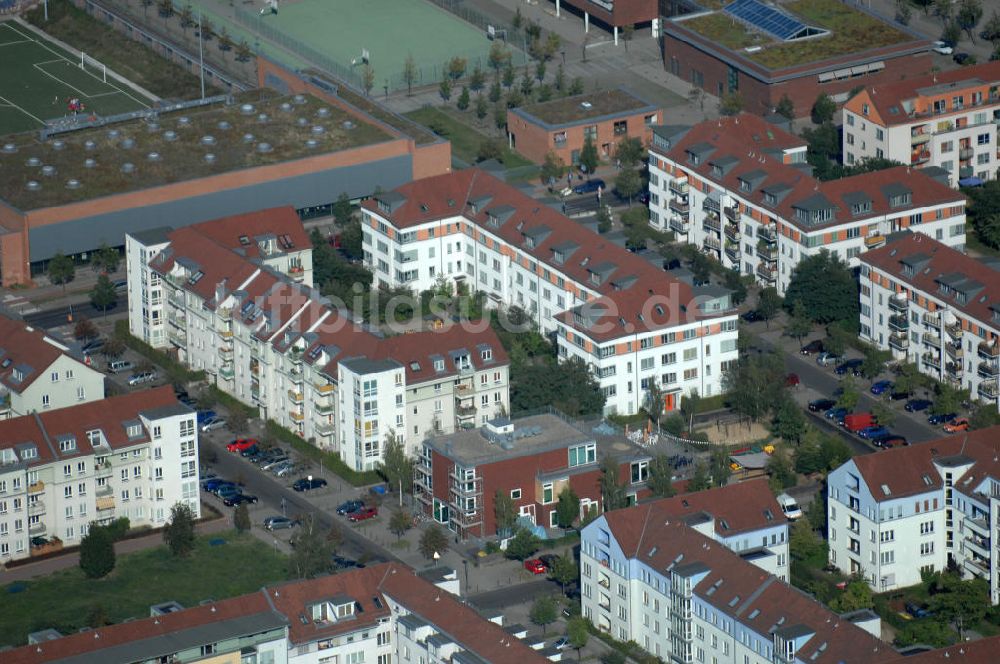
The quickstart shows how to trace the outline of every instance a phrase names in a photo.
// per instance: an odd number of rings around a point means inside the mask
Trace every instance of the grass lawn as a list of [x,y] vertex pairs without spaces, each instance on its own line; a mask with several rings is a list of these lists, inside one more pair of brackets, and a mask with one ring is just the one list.
[[[484,134],[479,130],[466,123],[455,118],[451,114],[434,107],[426,107],[406,113],[407,117],[427,127],[439,135],[451,141],[453,154],[460,159],[471,164],[476,163],[479,149],[481,143],[491,137]],[[532,163],[517,152],[504,147],[499,160],[509,169],[532,165]]]
[[966,246],[967,250],[974,254],[978,254],[988,258],[1000,258],[1000,250],[985,245],[979,238],[972,224],[966,224]]
[[[185,606],[195,606],[205,598],[218,600],[255,591],[269,583],[286,580],[288,559],[252,536],[228,532],[198,539],[196,550],[188,559],[174,559],[165,546],[119,557],[115,569],[106,579],[88,580],[78,567],[60,571],[43,578],[26,582],[17,582],[0,587],[0,645],[20,645],[26,643],[27,633],[52,626],[65,634],[74,632],[87,624],[88,615],[95,606],[101,607],[112,622],[119,622],[130,617],[148,617],[150,605],[173,599]],[[215,540],[225,541],[215,547],[209,543]]]

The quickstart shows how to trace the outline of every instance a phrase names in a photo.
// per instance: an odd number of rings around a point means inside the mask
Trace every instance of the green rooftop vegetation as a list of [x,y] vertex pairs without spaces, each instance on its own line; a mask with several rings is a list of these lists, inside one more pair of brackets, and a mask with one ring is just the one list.
[[[730,49],[753,61],[770,69],[779,69],[875,49],[911,40],[909,35],[870,15],[834,0],[794,0],[779,4],[782,9],[798,17],[808,24],[830,30],[830,35],[787,42],[781,42],[766,34],[754,31],[721,11],[679,22],[682,26]],[[748,54],[744,48],[761,45],[761,50]]]

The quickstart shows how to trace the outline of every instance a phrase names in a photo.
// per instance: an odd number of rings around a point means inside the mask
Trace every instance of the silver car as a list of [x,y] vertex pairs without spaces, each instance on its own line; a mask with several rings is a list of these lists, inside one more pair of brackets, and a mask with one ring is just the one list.
[[283,457],[274,459],[260,467],[264,470],[271,470],[280,465],[289,462],[289,460],[287,456]]
[[283,464],[278,466],[272,471],[276,477],[284,477],[292,473],[295,469],[295,465],[288,461],[287,465]]

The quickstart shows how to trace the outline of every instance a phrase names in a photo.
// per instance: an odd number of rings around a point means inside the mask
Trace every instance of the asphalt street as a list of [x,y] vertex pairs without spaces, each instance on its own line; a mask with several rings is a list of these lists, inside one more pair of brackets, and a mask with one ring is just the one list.
[[[552,594],[554,583],[546,578],[513,585],[495,590],[475,594],[470,597],[470,602],[480,609],[485,610],[492,610],[501,609],[514,605],[530,604],[539,596]],[[477,570],[470,568],[470,575],[473,581]]]
[[84,317],[93,320],[98,320],[106,316],[127,311],[127,300],[122,297],[114,307],[109,308],[106,312],[98,309],[88,302],[58,307],[37,312],[24,316],[25,322],[34,327],[44,329],[50,329],[66,325],[70,322],[70,314],[74,320]]

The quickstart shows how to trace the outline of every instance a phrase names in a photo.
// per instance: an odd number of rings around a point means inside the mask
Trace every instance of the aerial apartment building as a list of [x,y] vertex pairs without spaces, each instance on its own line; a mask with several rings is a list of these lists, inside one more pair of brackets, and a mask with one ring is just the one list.
[[355,322],[311,287],[311,244],[292,210],[275,209],[170,230],[155,229],[127,237],[128,275],[135,294],[130,300],[130,330],[155,347],[169,350],[191,369],[205,371],[220,389],[257,408],[262,418],[271,419],[324,449],[336,450],[350,467],[363,471],[378,466],[389,434],[410,445],[412,454],[425,434],[475,426],[509,411],[508,360],[499,340],[487,324],[468,329],[456,324],[437,330],[386,337]]
[[78,545],[92,523],[106,524],[117,518],[128,517],[132,526],[160,527],[166,523],[172,506],[183,501],[189,506],[196,517],[200,516],[198,453],[198,435],[193,410],[179,403],[170,387],[162,387],[58,409],[48,410],[0,421],[0,563],[32,556],[32,550],[55,538],[66,545]]
[[829,561],[846,574],[861,574],[877,593],[919,584],[923,572],[943,571],[950,565],[957,567],[965,578],[981,577],[989,584],[991,604],[1000,604],[1000,563],[996,555],[996,516],[1000,507],[1000,466],[997,461],[1000,450],[1000,426],[854,458],[830,473],[827,483]]
[[[732,485],[608,512],[584,528],[581,539],[581,586],[583,615],[600,630],[620,641],[633,641],[653,655],[669,662],[714,662],[718,664],[826,662],[886,662],[900,656],[880,638],[880,618],[868,610],[840,617],[809,596],[787,584],[787,522],[764,481]],[[779,557],[784,557],[781,577],[772,572]]]
[[486,619],[457,597],[455,571],[434,569],[419,573],[399,563],[385,563],[333,575],[266,586],[257,592],[218,601],[209,599],[189,609],[172,602],[152,606],[149,617],[63,636],[52,630],[31,636],[31,644],[4,652],[6,664],[35,664],[59,662],[231,662],[243,664],[411,664],[438,662],[461,664],[548,664],[548,654],[558,660],[560,651],[532,647],[510,632],[518,628],[504,625],[502,614]]
[[426,438],[415,464],[415,496],[429,516],[439,523],[447,525],[461,537],[491,537],[497,534],[496,499],[498,492],[509,496],[518,515],[532,524],[550,528],[557,528],[556,509],[560,494],[568,487],[580,500],[580,520],[604,510],[600,484],[602,460],[610,456],[617,464],[619,482],[625,486],[626,498],[631,505],[649,494],[646,484],[651,456],[646,451],[619,435],[599,435],[579,422],[572,421],[556,411],[512,419],[501,418],[487,422],[481,429]]
[[483,171],[471,169],[412,182],[392,191],[381,193],[362,204],[365,263],[373,272],[376,286],[403,287],[418,292],[446,285],[485,293],[489,305],[504,309],[516,307],[526,312],[539,332],[555,337],[560,359],[578,358],[590,367],[606,398],[606,411],[632,415],[646,404],[650,384],[659,383],[667,412],[679,407],[681,397],[695,390],[704,397],[720,393],[724,369],[736,359],[737,316],[727,293],[710,288],[693,287]]
[[858,267],[857,257],[864,251],[883,245],[889,233],[910,228],[962,249],[965,242],[965,197],[925,174],[904,166],[823,182],[813,178],[802,141],[754,116],[742,114],[733,117],[703,122],[694,126],[667,126],[656,128],[649,154],[650,186],[650,224],[659,230],[670,231],[741,274],[752,275],[764,286],[774,286],[783,295],[789,284],[792,271],[801,259],[827,249],[852,267]]
[[916,364],[921,372],[956,388],[969,390],[973,398],[996,405],[1000,403],[1000,271],[995,266],[976,260],[922,234],[901,232],[884,246],[861,256],[860,336],[880,348],[890,350],[895,358]]
[[104,398],[104,376],[89,365],[78,351],[50,337],[43,330],[37,330],[16,318],[7,316],[0,310],[0,420],[24,415],[67,407]]
[[843,161],[849,165],[871,158],[885,158],[918,168],[937,167],[947,170],[949,184],[954,187],[975,185],[995,178],[1000,164],[997,124],[1000,119],[1000,62],[985,63],[864,88],[843,105]]

